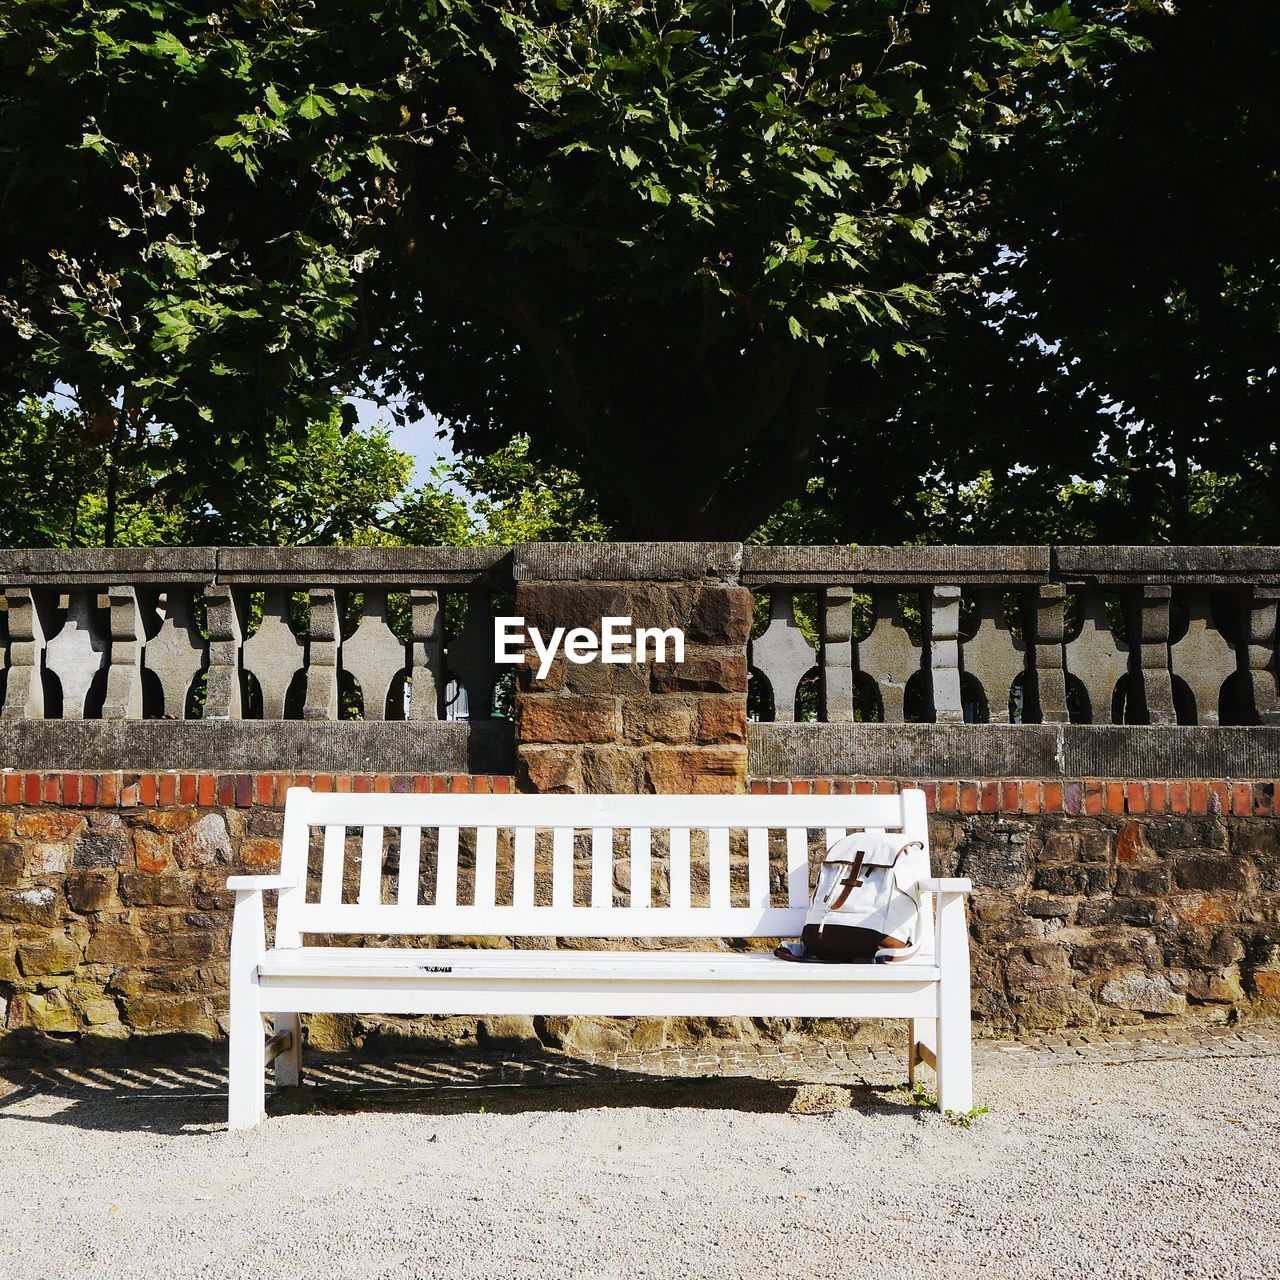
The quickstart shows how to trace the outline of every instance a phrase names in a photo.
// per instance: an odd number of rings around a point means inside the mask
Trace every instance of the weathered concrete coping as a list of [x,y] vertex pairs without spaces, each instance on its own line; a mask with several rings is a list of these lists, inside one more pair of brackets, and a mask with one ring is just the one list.
[[511,582],[511,550],[504,547],[204,547],[192,548],[98,549],[56,550],[43,549],[0,551],[0,585],[62,586],[127,584],[144,588],[171,585],[200,586],[216,583],[255,586],[315,587],[336,586],[356,587],[507,585]]
[[746,585],[904,585],[1024,585],[1050,581],[1051,571],[1051,548],[1042,546],[749,546],[744,549],[742,581]]
[[742,571],[743,546],[735,542],[628,542],[624,543],[564,543],[522,544],[514,549],[514,568],[516,581],[668,581],[711,580],[736,582]]
[[756,777],[864,776],[918,779],[947,778],[1193,778],[1273,779],[1280,767],[1280,727],[1026,725],[759,723],[749,726],[749,775]]
[[1101,585],[1143,582],[1156,584],[1259,585],[1280,585],[1280,546],[1094,546],[1094,547],[1051,547],[1053,576],[1058,580],[1091,582]]
[[457,773],[506,774],[514,773],[514,739],[511,721],[350,721],[250,720],[204,721],[0,720],[0,761],[31,770],[107,770],[219,772]]
[[217,582],[232,585],[345,586],[450,585],[490,584],[498,587],[511,581],[511,549],[504,547],[309,547],[275,548],[248,547],[218,549]]

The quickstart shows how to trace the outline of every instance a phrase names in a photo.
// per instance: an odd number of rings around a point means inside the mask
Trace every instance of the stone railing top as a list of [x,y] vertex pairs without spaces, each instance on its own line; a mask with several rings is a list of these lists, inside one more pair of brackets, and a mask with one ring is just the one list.
[[511,549],[500,547],[303,547],[224,547],[54,550],[48,549],[0,550],[0,583],[13,586],[98,585],[129,584],[137,586],[200,585],[212,583],[309,587],[374,585],[391,586],[428,582],[441,586],[511,581]]
[[722,581],[736,580],[742,570],[743,545],[735,542],[621,542],[617,543],[557,543],[523,544],[513,549],[515,576],[518,581],[594,580],[599,581],[681,581],[703,579]]
[[1040,546],[831,546],[747,546],[744,550],[743,582],[748,586],[774,583],[826,585],[831,584],[932,584],[941,581],[951,584],[1028,584],[1051,580],[1051,547]]
[[0,584],[46,586],[82,584],[153,586],[211,584],[301,587],[405,586],[414,584],[503,586],[515,581],[631,581],[740,580],[745,586],[910,585],[1028,586],[1053,582],[1119,586],[1129,584],[1280,585],[1280,546],[759,546],[728,542],[527,543],[512,547],[159,547],[136,549],[0,549]]

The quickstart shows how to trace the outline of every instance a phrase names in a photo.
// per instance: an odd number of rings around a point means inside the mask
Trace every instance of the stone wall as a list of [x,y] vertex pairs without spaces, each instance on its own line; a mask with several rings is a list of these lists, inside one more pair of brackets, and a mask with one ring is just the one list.
[[896,791],[900,786],[922,785],[928,800],[936,872],[971,877],[976,888],[970,903],[975,1017],[996,1031],[1133,1023],[1151,1019],[1222,1021],[1280,1013],[1280,826],[1274,814],[1275,782],[1133,780],[877,781],[844,779],[756,780],[752,790],[784,793]]
[[0,1020],[8,1049],[39,1047],[53,1039],[80,1039],[87,1048],[135,1038],[172,1037],[211,1041],[226,1034],[226,965],[233,899],[224,886],[230,874],[277,870],[284,798],[288,786],[305,785],[328,791],[509,792],[510,778],[463,775],[280,775],[14,773],[5,772],[0,784]]
[[[1163,1021],[1219,1021],[1280,1012],[1280,826],[1274,815],[1274,782],[1087,780],[925,781],[937,870],[971,876],[975,1013],[993,1031]],[[278,862],[283,798],[290,784],[342,791],[507,791],[514,779],[471,775],[7,773],[0,775],[0,1009],[7,1050],[42,1049],[59,1040],[135,1053],[177,1037],[213,1043],[226,1033],[225,961],[230,928],[229,873],[273,870]],[[652,1047],[680,1039],[779,1036],[796,1029],[784,1020],[761,1022],[463,1019],[329,1018],[310,1020],[311,1043],[332,1048],[402,1044],[404,1037],[449,1044],[532,1036],[571,1047]],[[787,793],[896,791],[911,780],[825,779],[754,780],[751,789]]]

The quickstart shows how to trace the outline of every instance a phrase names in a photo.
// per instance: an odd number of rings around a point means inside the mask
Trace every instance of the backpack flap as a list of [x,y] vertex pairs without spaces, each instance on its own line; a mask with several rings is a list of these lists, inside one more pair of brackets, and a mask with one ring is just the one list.
[[867,866],[896,867],[900,859],[912,849],[923,849],[922,843],[903,834],[892,834],[881,832],[858,832],[842,838],[833,843],[823,861],[852,863],[860,860],[861,864]]

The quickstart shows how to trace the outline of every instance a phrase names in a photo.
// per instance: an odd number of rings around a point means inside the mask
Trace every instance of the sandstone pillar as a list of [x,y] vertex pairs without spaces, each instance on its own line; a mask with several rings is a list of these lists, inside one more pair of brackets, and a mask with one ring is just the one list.
[[517,672],[516,700],[517,785],[524,791],[708,793],[745,791],[747,763],[747,647],[754,603],[750,591],[738,585],[742,546],[730,543],[691,544],[551,544],[522,546],[517,553],[514,613],[547,638],[556,628],[586,628],[598,635],[605,617],[630,618],[633,627],[680,628],[685,637],[683,662],[654,662],[652,651],[642,663],[570,662],[562,651],[540,681],[532,649]]

